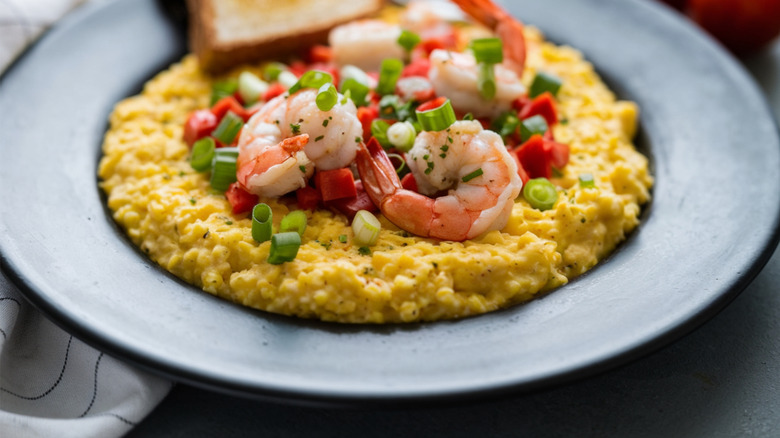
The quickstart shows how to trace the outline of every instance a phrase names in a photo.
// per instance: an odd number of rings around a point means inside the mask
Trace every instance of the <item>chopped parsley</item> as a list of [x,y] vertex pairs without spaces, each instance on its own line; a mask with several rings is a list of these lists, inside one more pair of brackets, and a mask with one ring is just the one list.
[[295,135],[300,134],[300,124],[290,124],[290,127],[292,131],[292,135],[293,133]]

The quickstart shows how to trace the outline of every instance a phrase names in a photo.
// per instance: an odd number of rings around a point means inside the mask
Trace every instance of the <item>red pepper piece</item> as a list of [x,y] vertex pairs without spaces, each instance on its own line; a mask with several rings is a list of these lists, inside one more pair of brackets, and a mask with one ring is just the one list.
[[337,199],[356,197],[356,191],[354,177],[350,168],[343,168],[332,170],[320,171],[315,174],[315,184],[320,193],[323,201],[326,202]]
[[301,209],[314,210],[318,207],[322,199],[318,190],[310,186],[306,186],[301,188],[296,191],[296,196],[298,205]]
[[263,95],[263,101],[267,102],[276,97],[284,93],[286,89],[281,83],[275,82],[269,86],[269,87]]
[[254,108],[249,110],[245,109],[234,96],[226,96],[218,101],[212,106],[211,111],[220,121],[228,111],[232,111],[246,122],[259,108]]
[[412,173],[407,173],[401,180],[401,184],[404,189],[412,191],[419,193],[418,185],[414,176]]
[[416,110],[421,112],[431,110],[440,107],[447,101],[447,97],[442,96],[435,99],[427,101],[419,106]]
[[557,114],[554,97],[548,92],[544,92],[532,100],[521,108],[518,115],[521,120],[537,115],[543,116],[550,127],[558,122]]
[[530,179],[530,177],[519,160],[517,153],[518,149],[513,149],[515,150],[510,151],[510,155],[512,156],[516,163],[518,168],[518,173],[524,186]]
[[205,110],[198,110],[190,114],[184,126],[183,139],[190,148],[198,140],[209,135],[218,125],[218,119],[211,111],[203,109]]
[[379,117],[379,109],[378,104],[373,104],[373,103],[368,106],[364,107],[359,107],[357,110],[357,116],[360,121],[363,128],[363,137],[364,141],[368,139],[371,135],[371,125],[373,120]]
[[235,214],[241,214],[252,210],[254,206],[258,203],[259,197],[245,190],[238,182],[233,182],[225,193],[225,195],[232,208],[232,212]]
[[522,95],[512,102],[512,105],[514,109],[518,111],[518,113],[522,112],[523,108],[530,104],[531,100],[527,95]]
[[534,135],[518,148],[516,153],[519,161],[522,167],[527,173],[530,178],[536,178],[540,177],[551,178],[552,174],[550,156],[545,146],[545,142],[542,136],[538,135]]
[[402,71],[401,77],[420,76],[424,77],[428,77],[428,73],[430,69],[431,64],[429,59],[424,57],[416,59],[406,66],[404,68]]
[[568,163],[570,154],[570,149],[569,145],[556,142],[545,139],[545,148],[548,152],[550,159],[550,164],[557,169],[562,169]]
[[328,63],[332,62],[333,58],[333,52],[331,47],[323,45],[313,45],[309,50],[307,58],[310,63]]
[[370,212],[375,212],[379,210],[373,203],[363,187],[363,182],[359,180],[355,182],[356,196],[349,198],[343,198],[330,201],[326,203],[327,206],[345,215],[351,221],[359,210],[366,210]]

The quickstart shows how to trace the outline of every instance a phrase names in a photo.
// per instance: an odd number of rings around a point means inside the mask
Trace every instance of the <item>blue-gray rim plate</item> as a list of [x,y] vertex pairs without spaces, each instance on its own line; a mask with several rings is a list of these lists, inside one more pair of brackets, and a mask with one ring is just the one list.
[[640,149],[649,154],[656,179],[652,201],[642,214],[643,223],[611,257],[587,274],[528,304],[460,321],[381,326],[344,326],[272,315],[225,302],[176,280],[136,251],[111,219],[97,184],[96,169],[108,115],[116,102],[139,91],[144,81],[185,55],[185,30],[171,14],[170,2],[122,0],[89,4],[70,15],[33,46],[4,74],[0,82],[1,133],[0,188],[0,263],[30,301],[66,329],[100,349],[140,367],[179,381],[238,395],[279,400],[361,406],[467,400],[545,388],[608,370],[660,348],[712,317],[746,287],[767,261],[777,243],[780,212],[780,143],[774,119],[758,87],[739,64],[712,41],[666,8],[638,0],[521,0],[506,5],[515,16],[542,29],[551,41],[579,48],[620,98],[635,100],[641,108]]

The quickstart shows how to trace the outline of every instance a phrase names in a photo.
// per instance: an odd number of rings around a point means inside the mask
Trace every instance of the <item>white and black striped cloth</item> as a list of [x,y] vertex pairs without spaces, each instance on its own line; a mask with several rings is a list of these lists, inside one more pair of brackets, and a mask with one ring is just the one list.
[[[88,346],[59,328],[44,317],[27,302],[0,271],[0,437],[107,437],[124,435],[160,402],[170,390],[172,383],[131,367]],[[56,20],[84,0],[0,0],[0,73],[4,70],[19,54]]]

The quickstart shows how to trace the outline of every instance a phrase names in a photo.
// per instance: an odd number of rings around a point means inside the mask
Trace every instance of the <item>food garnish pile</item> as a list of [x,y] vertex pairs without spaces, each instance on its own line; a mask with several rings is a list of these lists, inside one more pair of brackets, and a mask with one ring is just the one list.
[[355,21],[332,29],[328,45],[312,46],[303,57],[243,66],[216,78],[205,73],[192,54],[148,82],[141,94],[119,102],[112,114],[98,173],[115,219],[141,249],[168,271],[206,291],[235,302],[271,312],[332,321],[382,323],[457,318],[491,311],[531,299],[590,269],[613,250],[638,223],[641,204],[647,202],[652,181],[646,158],[633,147],[638,108],[631,102],[616,100],[578,51],[545,42],[538,30],[524,26],[490,1],[457,0],[465,15],[452,21],[425,2],[413,2],[404,10],[386,9],[378,18]]

